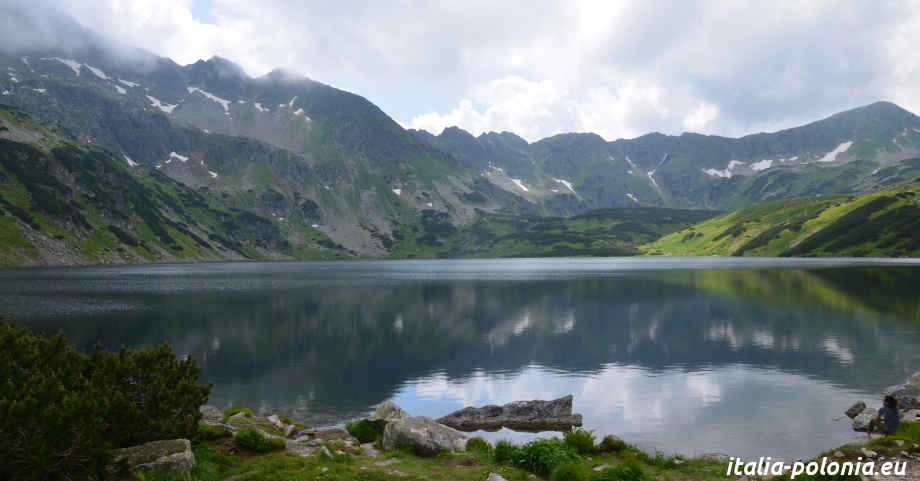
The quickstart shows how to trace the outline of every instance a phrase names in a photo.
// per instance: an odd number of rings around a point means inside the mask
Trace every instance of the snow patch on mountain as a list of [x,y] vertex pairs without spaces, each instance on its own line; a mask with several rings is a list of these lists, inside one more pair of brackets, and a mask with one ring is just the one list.
[[744,165],[746,163],[735,160],[731,160],[728,164],[726,168],[722,170],[710,168],[711,169],[702,169],[702,172],[714,177],[727,178],[731,178],[734,174],[734,168]]
[[301,108],[300,108],[293,113],[296,116],[301,116],[304,118],[305,122],[309,124],[310,122],[311,124],[312,120],[309,116],[305,114],[304,110]]
[[138,164],[125,154],[123,154],[123,157],[125,161],[130,167],[134,167],[138,166]]
[[762,171],[770,168],[774,161],[771,159],[765,159],[751,164],[751,168],[755,171]]
[[560,183],[566,187],[567,189],[573,193],[576,193],[571,182],[568,181],[563,179],[554,178],[553,180],[558,183]]
[[131,88],[136,87],[140,85],[139,83],[133,82],[119,78],[118,81],[119,82],[126,86]]
[[529,188],[526,187],[523,183],[521,179],[513,179],[509,179],[522,190],[525,192],[529,192]]
[[209,170],[208,172],[211,177],[213,178],[217,178],[218,176],[218,174],[216,172],[212,171]]
[[58,61],[71,68],[75,73],[75,75],[80,76],[80,71],[81,63],[76,61],[72,59],[66,59],[58,57],[52,57],[50,58],[44,58],[41,60],[54,60]]
[[627,162],[631,168],[628,172],[631,174],[633,174],[638,171],[640,170],[636,164],[631,160],[629,156],[626,156],[626,160]]
[[656,181],[654,177],[655,171],[655,169],[652,170],[647,172],[647,175],[652,185],[657,188],[659,186]]
[[151,102],[152,106],[157,108],[167,114],[172,112],[176,108],[177,104],[167,104],[162,102],[158,99],[149,95],[146,95],[146,98]]
[[265,111],[266,109],[263,108],[260,102],[254,102],[254,105],[255,107],[260,113]]
[[10,73],[8,73],[9,78],[11,82],[16,83],[20,82],[19,81],[18,78],[15,77],[14,74]]
[[44,93],[48,90],[44,88],[31,88],[29,89],[38,93]]
[[165,162],[167,164],[171,163],[173,160],[177,160],[182,162],[186,162],[188,161],[188,157],[179,154],[174,151],[171,151],[168,158]]
[[402,189],[397,188],[393,188],[392,191],[395,195],[400,196],[402,191]]
[[290,108],[293,108],[294,103],[298,97],[299,96],[295,96],[288,102],[287,106]]
[[631,193],[626,193],[628,194],[625,194],[628,198],[637,203],[639,203],[639,201],[637,197],[635,195]]
[[118,85],[113,85],[116,90],[119,94],[126,94],[126,89]]
[[101,79],[106,80],[110,80],[110,79],[102,70],[84,63],[83,66],[90,70],[94,75]]
[[187,87],[188,94],[191,94],[196,92],[200,94],[208,99],[220,104],[225,112],[229,112],[229,105],[231,101],[224,99],[213,94],[196,87]]
[[819,159],[818,158],[818,162],[831,162],[835,161],[838,155],[845,152],[853,145],[853,141],[848,141],[840,144],[833,151],[829,152]]

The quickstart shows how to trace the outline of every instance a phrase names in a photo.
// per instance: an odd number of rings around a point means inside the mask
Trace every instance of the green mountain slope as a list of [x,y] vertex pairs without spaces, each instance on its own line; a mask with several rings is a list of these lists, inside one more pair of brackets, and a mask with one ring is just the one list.
[[617,208],[597,210],[573,217],[547,217],[520,215],[479,213],[471,225],[456,228],[447,222],[447,218],[434,211],[423,211],[422,230],[409,233],[410,239],[404,239],[391,254],[395,257],[535,257],[576,256],[624,256],[641,254],[637,246],[719,214],[711,211],[652,208]]
[[288,258],[336,258],[351,255],[317,230],[281,224],[276,220],[215,202],[207,194],[192,189],[155,170],[133,169],[108,151],[55,134],[16,109],[0,106],[0,246],[0,265],[13,265],[118,263]]
[[886,257],[920,256],[920,185],[914,185],[853,196],[831,196],[764,203],[741,209],[684,229],[641,247],[645,253],[657,255],[859,256]]

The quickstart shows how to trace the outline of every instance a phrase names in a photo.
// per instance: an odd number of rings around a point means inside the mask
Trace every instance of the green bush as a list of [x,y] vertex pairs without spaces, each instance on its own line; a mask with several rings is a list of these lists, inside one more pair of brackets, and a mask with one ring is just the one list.
[[285,415],[281,414],[276,414],[276,415],[279,419],[279,420],[288,425],[295,425],[295,422],[289,417]]
[[595,441],[593,431],[588,431],[580,428],[576,428],[564,433],[564,444],[572,451],[580,455],[592,455],[596,453]]
[[249,428],[244,428],[237,432],[234,441],[240,446],[249,450],[259,452],[268,452],[282,449],[285,447],[285,443],[282,439],[266,437],[257,430]]
[[517,447],[509,441],[505,440],[499,440],[496,444],[493,451],[493,459],[495,463],[500,465],[514,463],[517,456]]
[[383,428],[372,421],[365,419],[360,420],[346,425],[346,430],[361,443],[365,443],[374,442],[381,438],[383,433]]
[[78,351],[60,334],[52,338],[34,334],[0,318],[0,451],[4,460],[0,465],[0,479],[28,479],[87,478],[100,473],[113,448],[130,446],[161,439],[194,438],[198,431],[199,407],[206,402],[211,387],[198,384],[199,369],[193,358],[179,360],[168,345],[136,351],[124,348],[117,352],[107,352],[98,347],[88,355]]
[[585,480],[585,476],[581,466],[575,463],[565,463],[567,464],[562,464],[553,469],[551,476],[551,481],[581,481]]
[[611,435],[606,435],[599,444],[597,450],[601,453],[611,453],[618,452],[622,450],[628,446],[623,440]]
[[492,450],[492,446],[484,439],[480,437],[473,437],[468,440],[466,444],[466,449],[468,452],[481,453],[490,453]]
[[601,471],[595,478],[598,481],[646,481],[647,477],[639,462],[633,459],[628,459],[612,468]]
[[515,466],[539,475],[546,475],[551,473],[553,469],[562,464],[568,463],[577,460],[566,448],[563,442],[557,438],[550,438],[548,439],[539,439],[531,441],[518,448],[515,460]]
[[197,438],[199,440],[210,440],[232,435],[232,432],[227,428],[220,426],[214,426],[205,424],[201,424],[198,429]]
[[241,412],[248,418],[253,418],[253,413],[249,408],[238,406],[232,406],[227,408],[223,412],[224,416],[223,417],[222,422],[226,423],[229,418]]

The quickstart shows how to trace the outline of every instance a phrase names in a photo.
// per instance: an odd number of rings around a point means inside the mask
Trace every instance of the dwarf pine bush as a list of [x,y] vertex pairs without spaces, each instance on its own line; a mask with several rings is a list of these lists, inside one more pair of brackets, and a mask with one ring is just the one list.
[[200,370],[193,358],[178,359],[168,345],[138,350],[123,348],[117,352],[107,352],[98,347],[88,355],[78,351],[60,334],[50,338],[32,333],[0,318],[0,460],[0,479],[79,479],[92,477],[99,473],[114,448],[125,447],[161,439],[192,438],[198,433],[199,407],[206,402],[211,387],[197,384]]

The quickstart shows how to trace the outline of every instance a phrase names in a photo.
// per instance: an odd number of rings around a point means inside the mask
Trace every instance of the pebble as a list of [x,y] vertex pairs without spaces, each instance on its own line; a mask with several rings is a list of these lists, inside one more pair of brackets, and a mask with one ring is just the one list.
[[389,459],[382,461],[376,462],[375,465],[379,467],[383,467],[388,466],[392,464],[398,463],[401,461],[397,458],[389,458]]
[[598,472],[602,471],[610,467],[610,465],[606,463],[602,464],[593,468],[593,471]]

